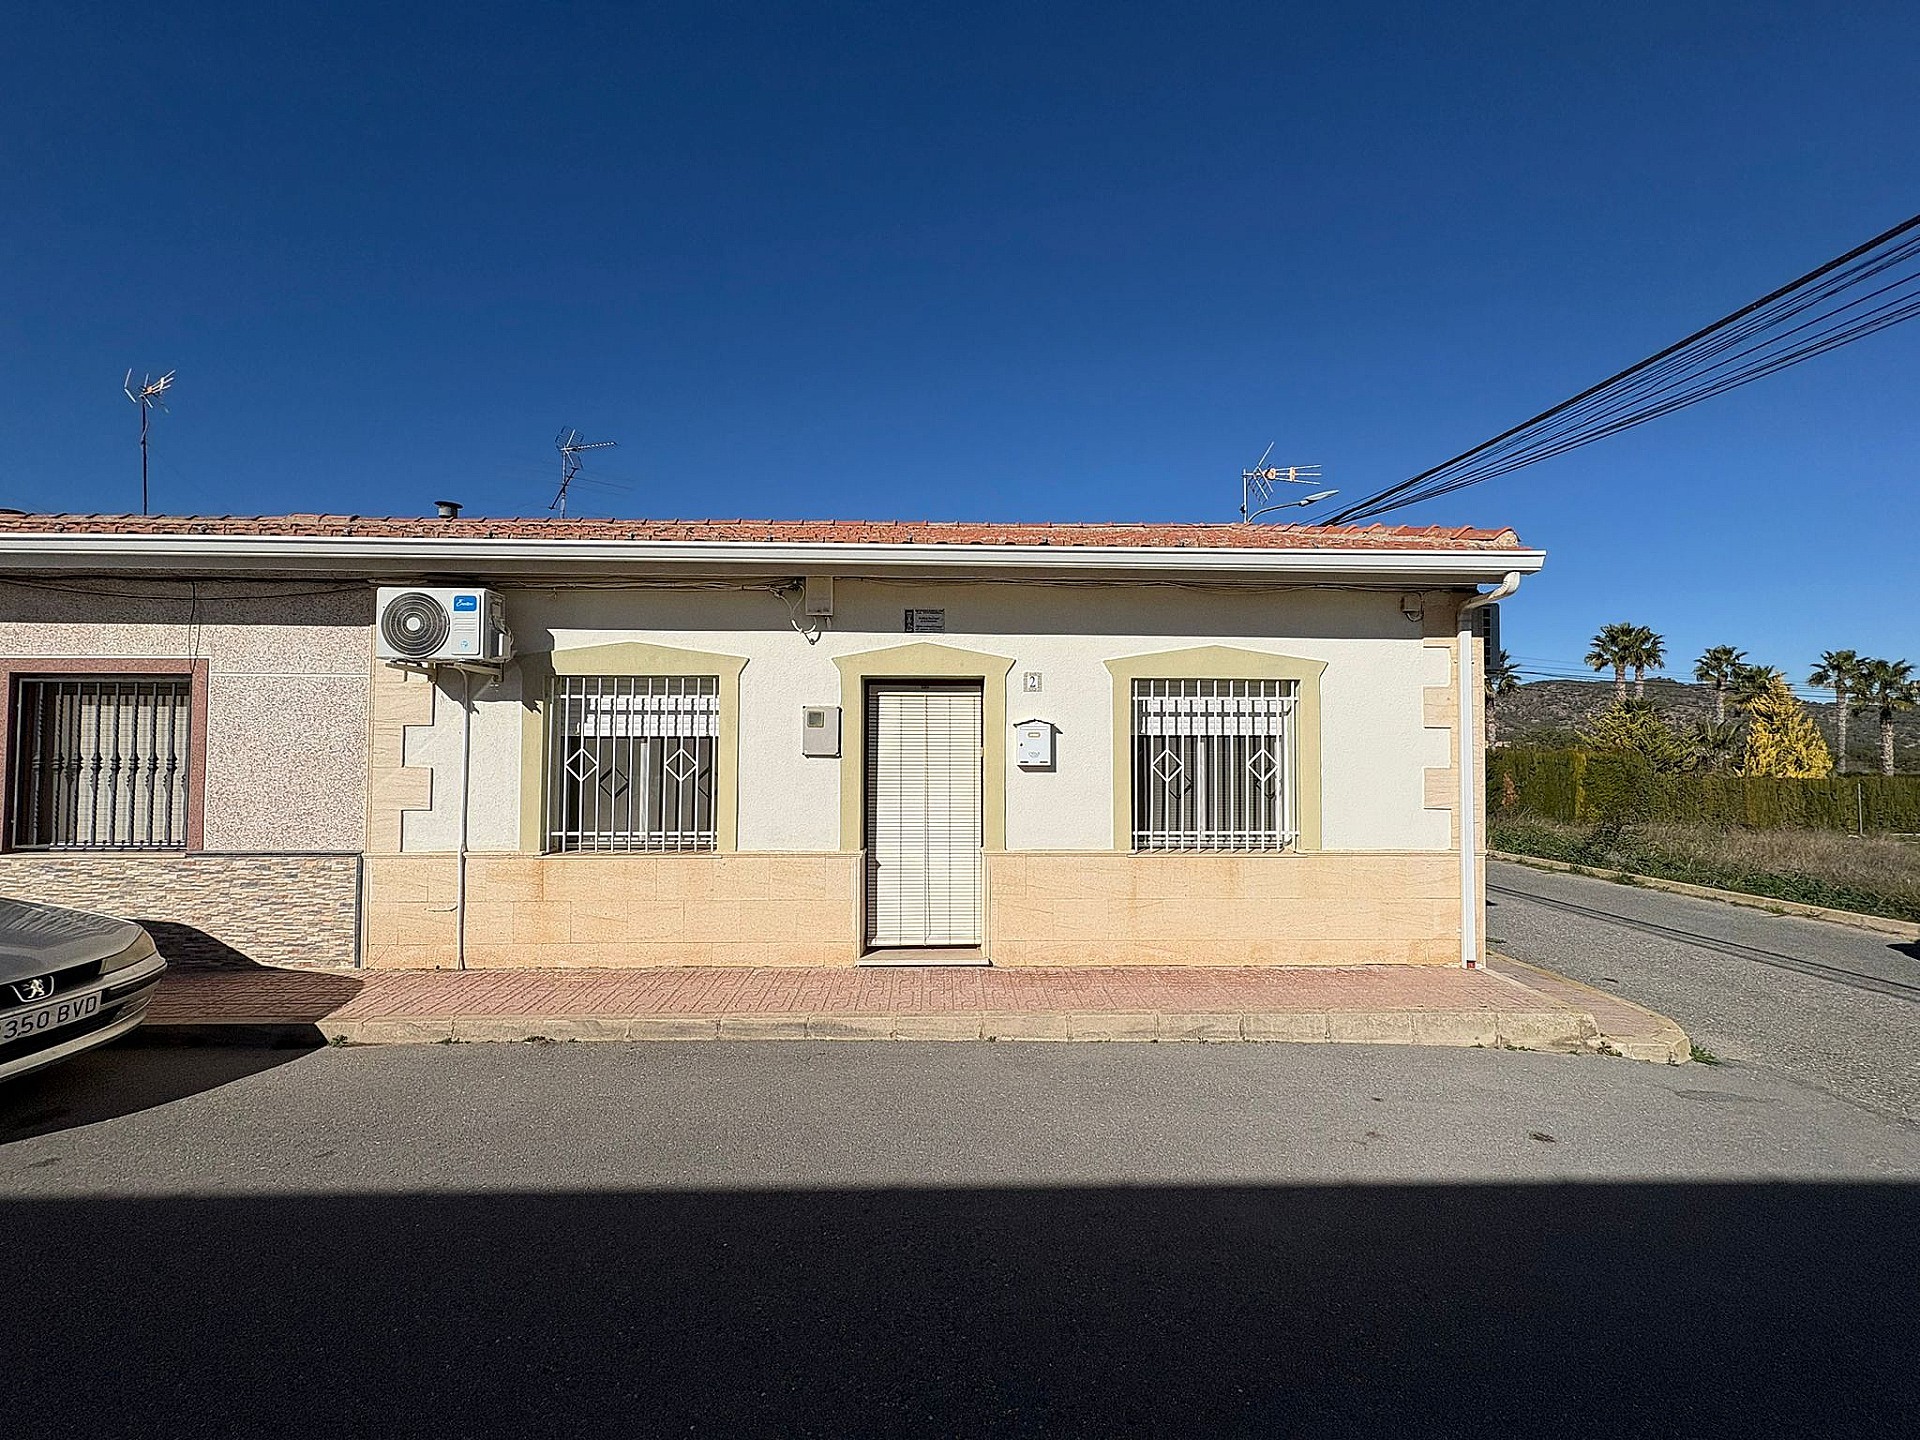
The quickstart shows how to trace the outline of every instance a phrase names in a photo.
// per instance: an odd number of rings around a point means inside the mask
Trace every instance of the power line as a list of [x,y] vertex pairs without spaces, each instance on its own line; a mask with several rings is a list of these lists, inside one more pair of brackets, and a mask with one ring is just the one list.
[[[1515,661],[1511,671],[1529,681],[1568,681],[1599,685],[1612,685],[1610,666],[1598,672],[1584,664],[1511,657]],[[1705,682],[1686,679],[1677,674],[1650,673],[1645,677],[1648,684],[1663,681],[1709,692],[1712,687]],[[1789,688],[1798,699],[1831,702],[1831,692],[1789,680]]]
[[[1372,518],[1493,479],[1689,406],[1920,315],[1920,215],[1916,215],[1572,397],[1443,462],[1335,512],[1320,523],[1339,524]],[[1891,272],[1894,277],[1841,303],[1841,297]]]

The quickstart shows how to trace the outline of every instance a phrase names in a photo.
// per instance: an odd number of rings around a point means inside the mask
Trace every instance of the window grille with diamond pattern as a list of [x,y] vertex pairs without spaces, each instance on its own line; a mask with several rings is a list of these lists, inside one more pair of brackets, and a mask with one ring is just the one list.
[[718,676],[555,676],[548,691],[546,844],[550,851],[666,851],[711,850],[716,846],[714,781],[719,728]]
[[1271,680],[1140,679],[1132,683],[1132,843],[1134,850],[1277,850],[1291,848],[1298,840],[1294,804],[1296,681]]

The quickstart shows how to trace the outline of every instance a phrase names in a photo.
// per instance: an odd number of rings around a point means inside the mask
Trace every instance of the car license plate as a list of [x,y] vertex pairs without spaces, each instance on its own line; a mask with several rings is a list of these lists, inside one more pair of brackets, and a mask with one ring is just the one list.
[[79,1021],[95,1014],[100,1009],[101,995],[96,991],[67,999],[50,1002],[0,1018],[0,1043],[15,1040]]

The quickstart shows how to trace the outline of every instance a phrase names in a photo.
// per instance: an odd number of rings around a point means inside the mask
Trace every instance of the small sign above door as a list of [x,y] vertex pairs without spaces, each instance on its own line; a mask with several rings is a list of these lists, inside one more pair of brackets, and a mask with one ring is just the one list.
[[941,609],[908,608],[904,612],[904,632],[909,633],[945,633],[945,610]]

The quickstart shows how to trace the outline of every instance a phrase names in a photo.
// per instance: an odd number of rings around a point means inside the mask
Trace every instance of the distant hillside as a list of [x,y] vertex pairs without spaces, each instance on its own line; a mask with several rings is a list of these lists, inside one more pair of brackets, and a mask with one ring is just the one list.
[[[1575,729],[1613,703],[1612,679],[1593,680],[1552,680],[1529,682],[1498,704],[1498,738],[1501,743],[1568,743]],[[1683,726],[1713,717],[1713,695],[1710,687],[1651,677],[1646,683],[1646,697],[1673,725]],[[1879,765],[1878,718],[1856,715],[1850,720],[1848,770],[1878,772]],[[1899,711],[1895,720],[1895,764],[1903,771],[1920,771],[1920,710]],[[1838,746],[1834,706],[1830,703],[1806,703],[1832,748]]]

